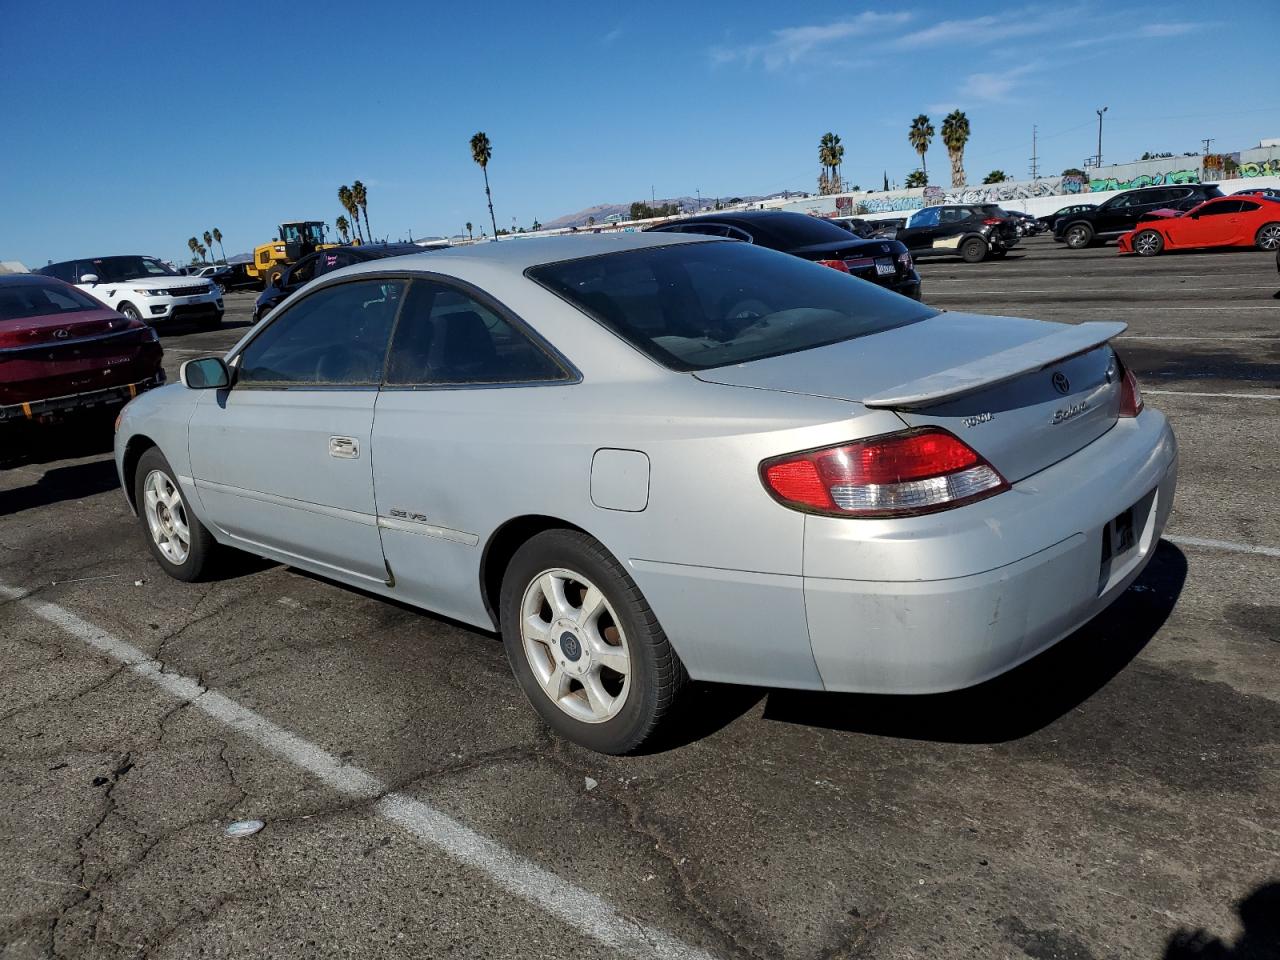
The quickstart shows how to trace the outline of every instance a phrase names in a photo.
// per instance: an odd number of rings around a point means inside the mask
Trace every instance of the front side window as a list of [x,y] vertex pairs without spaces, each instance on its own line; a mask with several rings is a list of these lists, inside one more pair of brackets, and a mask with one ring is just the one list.
[[1224,200],[1206,204],[1198,210],[1198,217],[1207,217],[1240,212],[1240,201]]
[[393,385],[448,385],[493,383],[522,383],[568,379],[564,370],[522,331],[485,305],[459,291],[432,281],[414,280],[398,324],[388,365],[387,382]]
[[690,371],[758,360],[864,336],[935,316],[938,312],[912,300],[809,261],[753,245],[725,242],[677,244],[541,265],[527,270],[527,276],[564,298],[636,348],[670,369]]
[[62,262],[48,265],[36,271],[40,274],[52,277],[70,283],[78,282],[78,276],[76,275],[75,262]]
[[388,339],[407,283],[398,279],[369,279],[327,287],[301,300],[285,311],[248,344],[239,355],[237,384],[290,385],[370,385],[381,380]]
[[940,217],[940,210],[936,207],[922,209],[911,215],[907,222],[907,227],[911,228],[922,227],[929,227],[938,225]]

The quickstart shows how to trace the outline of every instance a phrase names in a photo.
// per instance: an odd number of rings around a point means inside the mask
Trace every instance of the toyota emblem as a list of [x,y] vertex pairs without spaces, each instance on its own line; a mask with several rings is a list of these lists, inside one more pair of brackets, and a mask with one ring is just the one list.
[[1055,389],[1059,394],[1066,395],[1070,392],[1070,383],[1067,377],[1062,372],[1055,372],[1052,377],[1052,382]]

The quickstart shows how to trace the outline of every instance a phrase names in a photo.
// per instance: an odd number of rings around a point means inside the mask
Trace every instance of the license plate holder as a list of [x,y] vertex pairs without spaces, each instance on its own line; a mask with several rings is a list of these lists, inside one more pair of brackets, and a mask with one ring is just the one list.
[[877,276],[886,276],[893,275],[896,271],[894,260],[881,258],[876,260],[875,264]]

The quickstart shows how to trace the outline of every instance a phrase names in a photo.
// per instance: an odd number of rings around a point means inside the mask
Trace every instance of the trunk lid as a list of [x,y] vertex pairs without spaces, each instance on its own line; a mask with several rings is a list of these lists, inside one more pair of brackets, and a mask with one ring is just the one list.
[[1068,325],[1015,318],[947,313],[888,331],[806,351],[696,373],[697,378],[709,382],[826,397],[894,410],[908,426],[940,425],[980,452],[1010,483],[1018,481],[1074,453],[1110,429],[1118,419],[1121,389],[1114,353],[1106,342],[1125,328],[1121,323]]
[[59,318],[28,318],[0,323],[0,404],[5,406],[95,391],[141,381],[153,376],[161,366],[162,348],[151,330],[142,323],[130,321],[109,309],[86,311]]
[[125,329],[131,322],[112,309],[104,308],[71,312],[59,315],[40,316],[0,321],[0,350],[17,349],[45,344],[54,344],[103,334]]

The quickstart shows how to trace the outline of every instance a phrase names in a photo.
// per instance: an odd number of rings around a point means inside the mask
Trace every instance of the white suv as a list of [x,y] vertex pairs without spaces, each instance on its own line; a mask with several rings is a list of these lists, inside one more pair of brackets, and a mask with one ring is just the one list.
[[224,309],[221,288],[207,280],[180,275],[158,259],[144,256],[110,256],[53,263],[33,271],[72,283],[126,316],[149,323],[177,320],[190,320],[212,328],[221,324]]

